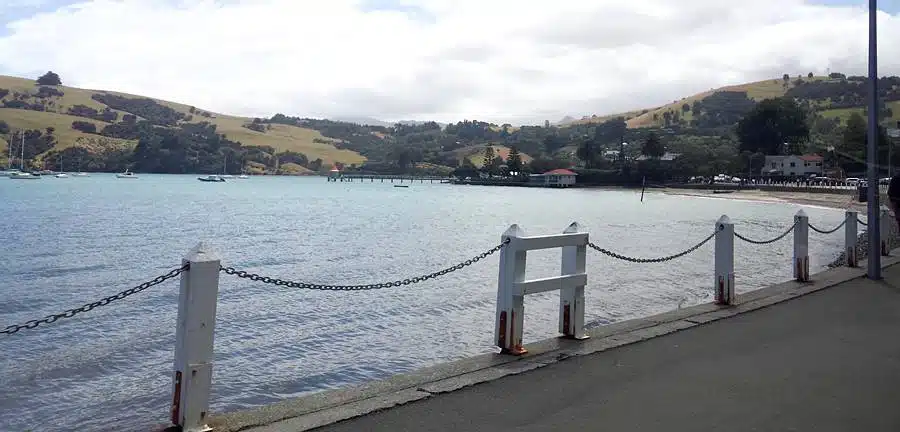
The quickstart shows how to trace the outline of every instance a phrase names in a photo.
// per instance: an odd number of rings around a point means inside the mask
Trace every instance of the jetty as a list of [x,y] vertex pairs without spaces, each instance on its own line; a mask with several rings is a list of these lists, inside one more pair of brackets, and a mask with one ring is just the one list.
[[[900,344],[893,335],[900,322],[900,268],[887,237],[864,250],[877,254],[885,270],[883,280],[862,279],[860,229],[870,222],[851,209],[836,227],[821,227],[800,209],[786,230],[771,233],[769,238],[748,238],[725,214],[682,250],[656,257],[633,257],[615,251],[615,245],[597,244],[577,222],[554,234],[527,235],[522,227],[514,224],[499,236],[499,242],[461,262],[416,277],[358,285],[321,284],[281,279],[230,267],[205,243],[198,244],[170,271],[124,291],[74,309],[0,329],[0,337],[23,337],[61,319],[71,319],[172,280],[180,279],[170,409],[159,416],[170,421],[159,430],[289,432],[320,428],[324,431],[591,430],[783,430],[898,430],[900,413],[893,409],[900,373]],[[341,292],[401,288],[465,269],[497,254],[499,258],[493,342],[499,351],[347,389],[328,391],[252,410],[211,414],[216,313],[220,277],[231,277],[282,288]],[[586,254],[596,253],[637,266],[671,263],[707,245],[715,249],[709,287],[715,301],[644,318],[597,326],[585,324],[585,295],[591,269],[586,268]],[[761,247],[778,241],[792,241],[794,251],[788,260],[772,256],[772,263],[792,269],[793,280],[740,295],[735,293],[735,243],[740,241]],[[538,341],[524,340],[525,296],[548,292],[559,293],[558,338]],[[809,236],[836,234],[844,237],[843,266],[815,274],[810,271]],[[549,249],[560,251],[560,274],[531,280],[525,275],[528,252]],[[877,227],[886,234],[894,221],[882,206]]]
[[333,173],[327,177],[327,181],[332,182],[375,182],[376,180],[382,183],[386,181],[392,183],[396,182],[403,183],[403,182],[412,183],[416,182],[423,183],[427,182],[432,183],[451,183],[451,177],[435,176],[392,175],[380,174]]

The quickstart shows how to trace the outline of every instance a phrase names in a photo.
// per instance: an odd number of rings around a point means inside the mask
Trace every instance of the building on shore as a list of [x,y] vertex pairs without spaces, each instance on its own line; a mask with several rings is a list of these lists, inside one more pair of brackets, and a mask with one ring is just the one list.
[[546,187],[570,187],[576,183],[576,173],[567,169],[556,169],[540,174],[533,174],[529,176],[529,183]]
[[815,154],[809,155],[794,155],[772,156],[766,156],[764,166],[762,169],[762,175],[774,177],[807,177],[812,175],[821,176],[824,174],[824,157]]

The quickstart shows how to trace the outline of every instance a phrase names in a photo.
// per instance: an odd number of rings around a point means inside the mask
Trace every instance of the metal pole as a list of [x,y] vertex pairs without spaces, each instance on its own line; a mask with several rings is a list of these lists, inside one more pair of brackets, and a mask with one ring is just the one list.
[[869,0],[869,47],[868,58],[869,62],[868,69],[869,74],[868,133],[867,159],[868,167],[868,204],[867,208],[868,218],[868,238],[869,246],[867,275],[869,279],[876,280],[881,279],[881,256],[877,249],[881,243],[879,215],[880,208],[879,201],[880,196],[878,187],[877,162],[878,116],[877,70],[877,0]]

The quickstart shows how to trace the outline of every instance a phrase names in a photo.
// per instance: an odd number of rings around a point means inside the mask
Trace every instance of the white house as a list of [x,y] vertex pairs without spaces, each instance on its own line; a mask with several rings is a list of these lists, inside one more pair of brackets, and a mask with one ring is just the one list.
[[[680,153],[664,152],[666,153],[657,159],[661,161],[668,162],[673,161],[678,158],[681,154]],[[642,154],[635,159],[638,161],[644,161],[653,159],[652,157]]]
[[765,164],[761,171],[764,176],[795,176],[824,175],[824,170],[823,163],[825,159],[821,156],[813,154],[814,155],[796,155],[774,156],[766,156],[765,160]]
[[539,174],[533,174],[529,176],[529,182],[533,184],[548,187],[568,187],[576,183],[576,173],[566,169],[558,169]]

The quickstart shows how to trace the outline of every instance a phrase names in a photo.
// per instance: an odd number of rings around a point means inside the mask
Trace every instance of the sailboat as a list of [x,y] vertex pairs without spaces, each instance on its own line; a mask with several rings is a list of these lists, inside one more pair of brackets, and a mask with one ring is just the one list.
[[54,176],[57,178],[67,178],[70,176],[64,172],[62,160],[62,156],[60,155],[59,169],[59,173],[58,173]]
[[242,166],[241,173],[238,177],[238,179],[249,179],[249,176],[246,174],[245,169],[245,162],[244,164],[242,160]]
[[40,179],[41,175],[37,175],[24,171],[24,149],[25,141],[24,130],[22,133],[21,155],[20,158],[20,171],[11,173],[9,176],[10,179]]
[[223,174],[219,176],[222,179],[234,178],[232,177],[234,176],[227,174],[227,155],[225,155],[223,163]]
[[8,177],[13,174],[20,171],[12,168],[13,155],[12,144],[12,140],[8,140],[8,153],[7,168],[0,172],[0,177]]
[[89,175],[90,174],[81,171],[81,158],[79,158],[78,165],[78,172],[72,174],[73,177],[88,177]]
[[139,177],[127,169],[126,169],[124,173],[118,174],[115,176],[118,178],[136,179]]

